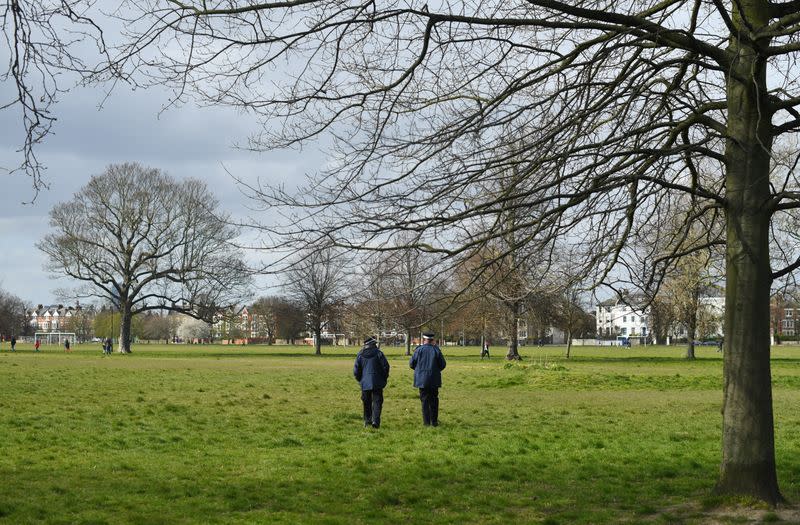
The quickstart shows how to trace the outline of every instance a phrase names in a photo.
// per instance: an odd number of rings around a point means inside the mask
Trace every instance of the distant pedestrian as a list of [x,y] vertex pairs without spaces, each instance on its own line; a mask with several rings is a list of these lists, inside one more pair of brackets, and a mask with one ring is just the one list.
[[427,426],[439,426],[439,421],[438,417],[439,407],[438,391],[441,386],[441,372],[446,366],[446,361],[439,347],[433,343],[434,339],[434,333],[423,333],[422,338],[422,344],[416,348],[409,362],[409,366],[414,370],[414,387],[419,388],[419,394],[422,408],[423,424]]
[[113,348],[113,343],[111,338],[110,337],[105,340],[105,341],[103,349],[104,349],[104,354],[107,355],[111,355]]
[[15,352],[16,342],[16,337],[12,335],[10,342],[12,352]]
[[355,379],[361,384],[364,427],[380,428],[383,399],[383,390],[386,386],[389,374],[390,366],[383,352],[378,348],[376,338],[369,337],[364,341],[364,345],[355,358],[353,371]]
[[71,352],[70,343],[69,339],[65,339],[64,344],[64,348],[65,352]]
[[37,338],[34,345],[35,352],[39,352],[40,344],[41,344],[39,339]]
[[488,342],[484,342],[481,352],[481,359],[488,358],[486,359],[490,358],[489,347],[489,346]]

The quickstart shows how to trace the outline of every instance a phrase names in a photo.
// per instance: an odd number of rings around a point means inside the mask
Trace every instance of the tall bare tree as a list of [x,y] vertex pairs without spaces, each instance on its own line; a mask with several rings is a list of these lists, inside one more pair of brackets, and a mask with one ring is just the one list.
[[704,307],[702,298],[711,294],[715,289],[714,274],[708,270],[712,265],[707,252],[693,254],[678,261],[674,270],[667,278],[663,287],[663,294],[668,302],[673,306],[675,313],[675,319],[686,328],[687,338],[687,344],[686,359],[695,359],[695,342],[704,319],[708,312]]
[[393,273],[393,267],[390,254],[386,252],[379,252],[369,257],[364,257],[362,262],[352,275],[348,276],[352,290],[345,305],[348,331],[358,338],[369,336],[376,336],[381,343],[381,334],[395,327],[394,319],[395,308],[392,285]]
[[346,277],[343,267],[343,256],[332,248],[325,248],[318,250],[309,250],[299,254],[291,266],[284,274],[286,293],[301,305],[307,316],[307,325],[314,337],[315,355],[321,355],[322,333],[324,328],[332,322],[338,305],[345,292]]
[[237,235],[218,209],[217,201],[202,182],[191,179],[177,181],[157,170],[131,163],[109,166],[103,174],[95,176],[70,201],[56,205],[50,212],[50,232],[36,246],[48,256],[47,270],[79,280],[81,285],[68,295],[81,298],[92,297],[106,298],[121,312],[120,352],[130,352],[131,320],[133,315],[151,310],[174,311],[200,317],[215,310],[216,305],[229,304],[244,296],[249,279],[241,253],[228,243]]
[[260,338],[265,338],[268,345],[272,345],[275,339],[277,330],[278,320],[276,309],[281,298],[273,296],[259,297],[253,304],[250,310],[252,316],[256,334]]
[[434,313],[433,302],[437,302],[437,310],[442,310],[446,303],[441,297],[442,293],[443,269],[431,254],[411,247],[394,249],[389,256],[389,274],[390,280],[388,288],[393,314],[392,318],[404,332],[405,336],[406,355],[411,355],[412,336],[428,321],[432,318]]
[[26,305],[19,297],[0,289],[0,335],[7,339],[13,336],[19,337],[20,335],[27,334],[29,329],[28,320],[26,313]]

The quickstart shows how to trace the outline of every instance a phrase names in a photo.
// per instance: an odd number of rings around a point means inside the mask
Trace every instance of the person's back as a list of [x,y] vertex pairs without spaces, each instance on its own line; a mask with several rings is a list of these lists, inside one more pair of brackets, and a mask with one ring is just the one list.
[[414,387],[419,388],[437,388],[441,387],[441,371],[446,367],[446,362],[438,346],[431,344],[424,344],[417,347],[410,361],[410,366],[414,371]]
[[376,338],[370,337],[365,340],[365,346],[360,350],[355,359],[353,373],[356,380],[361,384],[364,425],[376,428],[380,427],[383,398],[383,390],[386,386],[389,374],[390,366],[385,356],[377,346]]
[[422,407],[423,425],[428,426],[438,426],[438,419],[439,405],[438,390],[441,385],[441,372],[446,366],[446,362],[438,346],[433,344],[434,333],[425,333],[423,337],[423,344],[417,347],[409,362],[410,368],[414,369],[414,387],[418,388]]
[[379,350],[377,346],[364,346],[357,355],[355,367],[359,371],[355,374],[360,383],[363,390],[371,390],[377,388],[385,388],[387,383],[389,366],[384,354]]

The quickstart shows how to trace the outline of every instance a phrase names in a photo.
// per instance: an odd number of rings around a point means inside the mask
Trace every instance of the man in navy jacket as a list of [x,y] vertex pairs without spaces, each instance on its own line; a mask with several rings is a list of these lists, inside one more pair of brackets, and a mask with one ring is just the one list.
[[390,366],[385,356],[377,346],[377,340],[373,337],[369,337],[364,341],[364,346],[356,356],[353,372],[356,380],[361,383],[364,423],[365,427],[379,428],[383,401],[383,392],[388,380]]
[[438,426],[438,413],[439,405],[438,390],[441,386],[441,372],[446,366],[446,361],[439,347],[433,344],[434,333],[424,333],[422,344],[416,348],[410,360],[409,365],[414,371],[414,387],[419,388],[423,420],[424,425]]

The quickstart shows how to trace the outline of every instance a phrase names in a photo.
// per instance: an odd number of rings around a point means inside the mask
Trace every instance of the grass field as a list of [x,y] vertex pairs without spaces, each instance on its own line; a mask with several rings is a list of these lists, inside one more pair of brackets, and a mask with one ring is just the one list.
[[[0,523],[544,523],[548,524],[705,523],[711,510],[720,523],[743,523],[747,519],[723,511],[730,503],[710,496],[720,460],[721,357],[712,346],[699,348],[696,362],[684,361],[682,348],[574,348],[571,360],[562,359],[563,347],[522,348],[523,364],[508,364],[498,356],[481,362],[478,348],[447,348],[439,428],[422,427],[417,396],[402,348],[384,348],[392,366],[381,430],[362,428],[358,385],[351,376],[355,349],[323,348],[324,356],[313,356],[309,347],[135,346],[133,355],[102,357],[98,344],[77,347],[71,355],[51,346],[36,355],[24,344],[12,355],[6,342],[0,352]],[[795,503],[800,497],[800,347],[775,349],[773,369],[779,478],[784,495]],[[781,513],[755,507],[759,521],[782,522]]]

